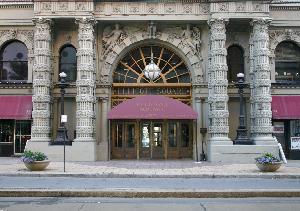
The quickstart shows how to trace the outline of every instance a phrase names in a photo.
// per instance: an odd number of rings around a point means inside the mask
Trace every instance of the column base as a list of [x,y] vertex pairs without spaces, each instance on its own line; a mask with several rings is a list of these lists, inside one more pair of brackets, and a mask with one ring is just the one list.
[[[95,161],[97,160],[96,153],[96,145],[95,141],[90,142],[88,141],[74,141],[71,146],[67,145],[65,146],[66,152],[66,161]],[[60,145],[50,145],[50,142],[40,141],[33,141],[29,140],[26,145],[25,149],[31,150],[34,151],[39,151],[45,153],[51,161],[63,161],[64,146]]]
[[212,162],[213,163],[254,163],[255,161],[254,159],[262,154],[262,153],[269,152],[273,154],[278,157],[279,157],[279,150],[277,145],[233,145],[217,143],[208,142],[208,161]]
[[263,136],[265,137],[253,137],[252,140],[253,141],[255,145],[276,145],[277,147],[278,143],[273,137],[267,136]]

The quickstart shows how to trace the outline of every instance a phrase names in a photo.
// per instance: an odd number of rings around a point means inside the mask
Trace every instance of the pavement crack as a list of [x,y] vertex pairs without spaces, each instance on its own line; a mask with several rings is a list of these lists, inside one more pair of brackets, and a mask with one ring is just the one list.
[[204,209],[202,210],[207,211],[206,207],[201,203],[200,202],[200,206]]
[[78,211],[82,210],[85,205],[86,204],[82,204],[79,208]]

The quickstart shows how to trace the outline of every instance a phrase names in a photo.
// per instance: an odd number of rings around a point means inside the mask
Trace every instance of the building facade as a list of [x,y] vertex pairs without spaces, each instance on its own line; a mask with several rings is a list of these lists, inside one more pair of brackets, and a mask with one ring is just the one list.
[[[283,145],[286,155],[297,158],[299,154],[300,115],[293,109],[290,102],[298,102],[300,75],[300,3],[289,1],[208,1],[201,0],[181,1],[92,1],[25,1],[5,1],[0,3],[1,82],[0,87],[1,106],[5,108],[0,116],[1,142],[1,155],[19,154],[25,148],[44,152],[53,160],[62,160],[63,146],[54,144],[61,119],[59,73],[66,72],[68,85],[65,90],[64,113],[68,116],[66,125],[68,138],[72,143],[66,147],[66,160],[85,161],[120,159],[168,159],[189,158],[197,160],[204,157],[213,162],[250,162],[261,152],[271,152],[278,155],[278,144],[274,136]],[[235,85],[237,73],[244,73],[246,85],[244,92],[246,129],[251,145],[235,144],[236,130],[239,124],[239,93]],[[149,64],[158,68],[153,79],[146,70]],[[32,104],[25,100],[26,96],[32,99]],[[187,115],[193,111],[197,115]]]

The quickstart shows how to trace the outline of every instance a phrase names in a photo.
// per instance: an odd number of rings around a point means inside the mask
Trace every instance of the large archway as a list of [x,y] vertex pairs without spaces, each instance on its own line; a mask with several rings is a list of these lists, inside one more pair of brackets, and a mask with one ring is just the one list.
[[[187,66],[181,57],[169,48],[165,46],[154,44],[146,44],[134,48],[127,52],[118,62],[112,74],[112,82],[111,108],[118,108],[129,101],[133,98],[138,99],[142,96],[147,96],[143,99],[151,98],[151,96],[163,96],[167,99],[171,98],[179,103],[183,103],[187,106],[191,105],[192,100],[191,81],[191,75]],[[111,122],[111,159],[167,159],[192,158],[193,144],[193,119],[179,118],[166,118],[162,117],[152,118],[146,118],[147,115],[142,115],[136,119],[114,118]],[[161,105],[166,106],[168,101],[163,98],[152,98],[159,100],[156,102],[138,102],[143,105],[139,106],[142,112],[150,112],[159,109]],[[146,66],[152,62],[158,67],[159,72],[155,78],[149,78],[145,72]],[[186,111],[182,110],[183,114]]]

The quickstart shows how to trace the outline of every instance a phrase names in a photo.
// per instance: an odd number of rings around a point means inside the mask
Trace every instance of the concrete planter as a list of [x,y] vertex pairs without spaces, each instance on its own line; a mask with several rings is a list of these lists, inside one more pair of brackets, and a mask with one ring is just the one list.
[[51,160],[46,160],[42,161],[37,161],[30,163],[25,163],[24,161],[25,166],[31,171],[41,171],[43,170],[49,165],[50,161]]
[[278,162],[274,163],[265,163],[267,164],[256,163],[256,164],[260,171],[265,172],[273,172],[277,171],[280,167],[282,163],[283,162]]

